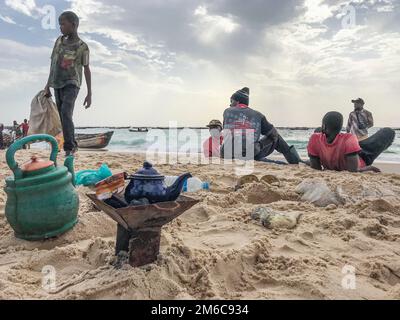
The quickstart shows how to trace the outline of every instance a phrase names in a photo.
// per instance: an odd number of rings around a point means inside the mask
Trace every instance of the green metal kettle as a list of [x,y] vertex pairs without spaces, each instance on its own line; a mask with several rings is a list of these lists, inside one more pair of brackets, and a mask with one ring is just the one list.
[[[49,135],[32,135],[19,140],[10,146],[6,154],[6,160],[8,165],[13,172],[15,176],[6,178],[6,184],[5,191],[7,195],[7,199],[5,211],[7,220],[13,229],[17,238],[32,241],[42,240],[55,237],[73,228],[76,223],[79,209],[79,197],[74,185],[74,179],[73,157],[67,157],[63,166],[57,166],[58,145],[56,139]],[[15,160],[15,153],[22,148],[25,144],[44,141],[49,142],[51,147],[50,161],[39,160],[34,156],[30,162],[20,167]]]

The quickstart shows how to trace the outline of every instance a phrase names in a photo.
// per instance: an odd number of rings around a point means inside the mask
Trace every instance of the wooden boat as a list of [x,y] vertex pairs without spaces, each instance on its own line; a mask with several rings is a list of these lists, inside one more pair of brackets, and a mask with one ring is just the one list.
[[9,134],[3,132],[3,145],[6,149],[7,148],[14,142],[12,136]]
[[96,149],[101,149],[107,147],[115,131],[111,131],[109,132],[97,134],[76,134],[75,137],[76,140],[79,148]]
[[149,132],[149,129],[147,128],[130,128],[129,131],[132,132]]

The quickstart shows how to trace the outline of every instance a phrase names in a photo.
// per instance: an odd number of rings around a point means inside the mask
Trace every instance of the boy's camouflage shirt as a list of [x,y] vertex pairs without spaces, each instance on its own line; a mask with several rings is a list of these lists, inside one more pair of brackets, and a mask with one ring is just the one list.
[[82,81],[82,72],[83,66],[89,65],[89,49],[86,43],[79,39],[73,43],[67,43],[64,36],[60,36],[56,41],[51,57],[51,67],[49,81],[49,86],[58,89],[65,87],[67,85],[74,85],[80,88]]

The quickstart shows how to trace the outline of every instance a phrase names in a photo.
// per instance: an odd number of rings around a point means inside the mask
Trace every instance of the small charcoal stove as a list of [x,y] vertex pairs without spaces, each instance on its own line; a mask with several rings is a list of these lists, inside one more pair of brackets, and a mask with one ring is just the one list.
[[117,209],[103,201],[97,199],[96,194],[87,194],[90,200],[94,203],[97,208],[105,213],[118,223],[116,246],[116,253],[117,257],[121,252],[128,252],[129,264],[134,267],[140,267],[155,262],[159,254],[162,227],[175,219],[200,201],[184,196],[180,196],[176,201],[126,207]]

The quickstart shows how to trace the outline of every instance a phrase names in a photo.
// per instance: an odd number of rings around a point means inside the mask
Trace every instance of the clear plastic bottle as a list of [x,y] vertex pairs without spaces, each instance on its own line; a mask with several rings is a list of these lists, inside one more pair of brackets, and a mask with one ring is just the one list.
[[[193,193],[198,192],[204,190],[209,190],[210,188],[209,182],[204,182],[198,178],[196,176],[185,181],[182,191],[184,192]],[[168,187],[172,185],[176,181],[178,177],[176,176],[167,176],[165,179],[165,183]]]

